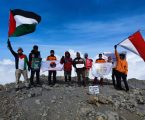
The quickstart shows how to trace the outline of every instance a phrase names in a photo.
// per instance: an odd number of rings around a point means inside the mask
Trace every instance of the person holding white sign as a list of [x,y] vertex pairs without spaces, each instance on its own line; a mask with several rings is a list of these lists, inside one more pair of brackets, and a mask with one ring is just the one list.
[[[78,80],[78,84],[80,87],[83,83],[84,86],[86,86],[85,75],[85,62],[83,58],[82,59],[79,52],[77,52],[76,55],[77,56],[73,61],[73,65],[76,71]],[[81,83],[81,79],[82,77],[82,81]]]
[[[102,54],[99,54],[99,58],[94,62],[97,63],[106,63],[105,59],[102,58]],[[98,84],[98,78],[96,77],[95,76],[93,84],[95,85]],[[100,79],[99,85],[100,84],[102,87],[103,85],[103,75]]]
[[[55,85],[56,81],[56,70],[49,70],[48,73],[48,84],[51,85]],[[52,68],[56,67],[56,63],[55,62],[57,59],[54,54],[55,54],[54,50],[51,50],[50,52],[50,56],[47,57],[47,61],[52,61],[50,64],[50,65]],[[53,84],[51,81],[51,77],[53,73]]]
[[38,52],[38,47],[39,46],[35,45],[34,44],[33,49],[29,55],[29,62],[31,69],[30,83],[31,87],[34,86],[35,86],[33,79],[34,79],[34,75],[36,74],[36,84],[39,85],[40,85],[40,74],[41,60],[42,60],[41,55],[39,50]]

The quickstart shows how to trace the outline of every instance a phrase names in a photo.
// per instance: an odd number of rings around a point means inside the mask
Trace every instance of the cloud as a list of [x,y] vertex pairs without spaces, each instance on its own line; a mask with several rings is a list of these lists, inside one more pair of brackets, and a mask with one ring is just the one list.
[[138,56],[134,54],[129,52],[127,55],[127,59],[129,68],[128,74],[128,78],[135,78],[143,80],[145,80],[145,62]]
[[1,61],[0,62],[0,67],[1,65],[0,70],[0,84],[4,84],[12,82],[16,81],[15,80],[15,69],[14,62],[9,59],[5,59]]

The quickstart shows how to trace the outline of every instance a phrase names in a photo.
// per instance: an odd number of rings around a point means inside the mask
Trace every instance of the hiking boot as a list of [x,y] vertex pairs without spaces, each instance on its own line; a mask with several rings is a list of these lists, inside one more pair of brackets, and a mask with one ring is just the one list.
[[71,82],[71,77],[69,77],[69,82]]
[[98,79],[96,77],[93,82],[93,85],[97,85],[98,83]]
[[65,82],[67,82],[67,76],[65,76]]
[[53,84],[51,82],[47,82],[49,83],[47,84],[51,86]]
[[100,86],[103,86],[103,78],[101,78],[100,81]]
[[85,88],[86,86],[86,81],[83,81],[82,84]]

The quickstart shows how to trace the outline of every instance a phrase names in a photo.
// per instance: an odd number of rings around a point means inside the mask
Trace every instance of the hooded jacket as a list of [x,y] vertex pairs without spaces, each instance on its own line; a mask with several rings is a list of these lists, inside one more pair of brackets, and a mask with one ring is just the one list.
[[29,55],[29,62],[31,66],[32,62],[32,59],[35,58],[40,58],[41,60],[41,56],[39,50],[38,52],[34,52],[34,51],[33,49]]
[[[70,58],[70,53],[69,52],[65,52],[65,57],[62,57],[61,62],[61,64],[64,64],[64,71],[70,72],[72,70],[72,66],[73,62],[71,56]],[[68,55],[68,56],[67,57],[67,55]]]
[[[32,69],[33,60],[32,60],[33,58],[39,58],[40,59],[40,63],[42,59],[41,58],[40,52],[38,51],[38,52],[35,52],[33,49],[29,55],[29,63]],[[39,67],[42,65],[39,66]],[[41,63],[40,64],[41,64]]]

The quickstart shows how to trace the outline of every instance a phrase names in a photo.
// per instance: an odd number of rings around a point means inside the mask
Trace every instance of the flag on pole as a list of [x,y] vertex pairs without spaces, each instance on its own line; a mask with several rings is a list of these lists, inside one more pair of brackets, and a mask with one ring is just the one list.
[[141,31],[138,31],[123,41],[118,44],[120,46],[134,53],[139,56],[145,61],[145,42],[140,32]]
[[24,35],[30,33],[34,32],[36,28],[36,25],[41,21],[41,17],[38,15],[32,12],[22,10],[18,9],[13,9],[15,10],[10,10],[9,23],[9,29],[8,36],[11,37],[15,37]]

